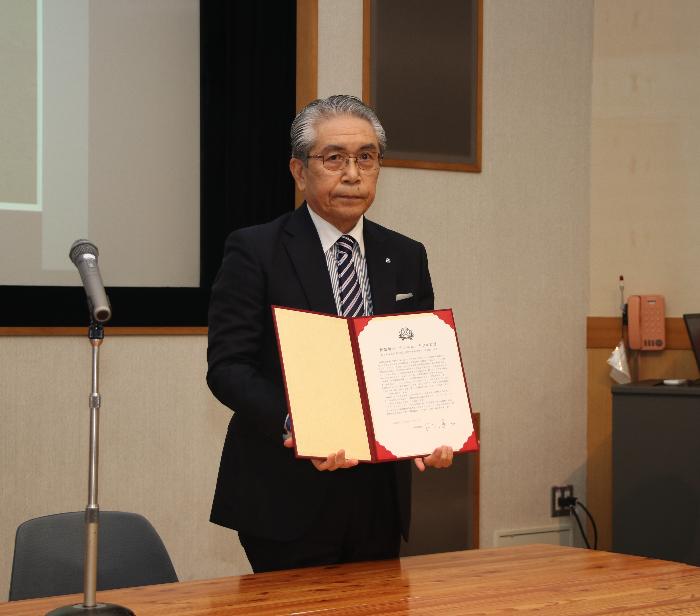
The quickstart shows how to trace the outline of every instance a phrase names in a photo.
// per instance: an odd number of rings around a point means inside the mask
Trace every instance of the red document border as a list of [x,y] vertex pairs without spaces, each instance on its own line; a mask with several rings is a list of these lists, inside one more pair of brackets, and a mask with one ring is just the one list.
[[[331,317],[346,320],[356,373],[356,381],[360,395],[371,459],[363,462],[377,463],[411,459],[427,455],[433,452],[399,458],[375,439],[364,375],[358,340],[359,335],[369,322],[376,318],[432,313],[445,322],[454,331],[472,422],[473,432],[461,448],[455,454],[479,450],[480,444],[476,434],[469,389],[464,369],[463,360],[452,309],[440,309],[428,311],[417,311],[357,317],[343,317],[336,314],[325,313],[303,309],[272,305],[271,308],[276,340],[282,373],[287,409],[291,419],[292,427],[292,432],[294,436],[294,424],[284,366],[284,360],[279,338],[275,309],[287,310]],[[300,455],[297,450],[295,438],[294,454],[298,459],[310,459],[314,457]]]
[[421,314],[432,313],[448,325],[454,332],[465,388],[469,405],[469,410],[473,431],[461,448],[453,453],[466,453],[479,450],[480,444],[477,437],[468,384],[466,379],[461,350],[457,334],[453,311],[451,308],[406,312],[347,318],[353,345],[353,354],[355,355],[358,378],[358,385],[361,381],[360,390],[368,436],[371,434],[370,446],[372,451],[373,462],[381,462],[401,460],[430,455],[432,451],[408,457],[398,457],[385,447],[375,438],[367,392],[365,382],[364,371],[359,350],[359,336],[370,321],[376,318],[391,317],[400,317],[415,314]]

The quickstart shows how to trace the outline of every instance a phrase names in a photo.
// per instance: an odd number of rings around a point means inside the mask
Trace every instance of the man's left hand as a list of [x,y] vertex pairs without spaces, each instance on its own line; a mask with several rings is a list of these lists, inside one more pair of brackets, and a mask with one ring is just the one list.
[[431,455],[424,457],[418,457],[414,459],[415,465],[421,472],[425,471],[426,467],[441,468],[446,468],[452,465],[453,457],[453,449],[448,446],[442,446],[435,449]]

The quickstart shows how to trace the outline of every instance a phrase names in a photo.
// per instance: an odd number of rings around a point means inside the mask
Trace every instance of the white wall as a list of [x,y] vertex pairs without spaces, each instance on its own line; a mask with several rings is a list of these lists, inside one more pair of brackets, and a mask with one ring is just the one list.
[[[591,1],[487,0],[484,4],[483,172],[479,174],[388,168],[382,169],[377,198],[368,217],[426,243],[438,306],[454,308],[473,406],[482,416],[481,487],[481,546],[492,545],[494,531],[556,525],[549,513],[549,487],[573,482],[576,494],[585,498],[586,424],[585,320],[588,303],[588,259],[591,51],[593,35],[593,6]],[[361,95],[362,3],[343,0],[322,0],[319,5],[319,96],[342,92]]]

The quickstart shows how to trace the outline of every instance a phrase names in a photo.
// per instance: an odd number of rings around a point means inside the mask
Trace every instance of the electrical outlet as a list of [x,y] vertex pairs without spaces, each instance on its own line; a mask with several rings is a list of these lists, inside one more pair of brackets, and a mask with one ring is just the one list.
[[551,486],[551,517],[567,516],[571,515],[568,507],[562,507],[559,502],[561,498],[574,497],[574,492],[573,485],[570,484],[562,486]]

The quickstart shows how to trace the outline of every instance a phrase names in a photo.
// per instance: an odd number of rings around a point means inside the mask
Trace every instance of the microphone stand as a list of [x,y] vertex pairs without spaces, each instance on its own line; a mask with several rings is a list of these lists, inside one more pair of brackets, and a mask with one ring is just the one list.
[[89,468],[88,489],[88,502],[85,512],[85,549],[84,572],[84,598],[82,604],[64,606],[51,611],[46,616],[88,615],[111,616],[136,616],[130,609],[114,604],[96,603],[97,579],[99,514],[98,498],[99,413],[101,398],[98,390],[99,378],[99,350],[104,338],[104,329],[102,324],[95,321],[91,313],[91,319],[88,335],[92,348],[92,387],[89,400],[90,420]]

